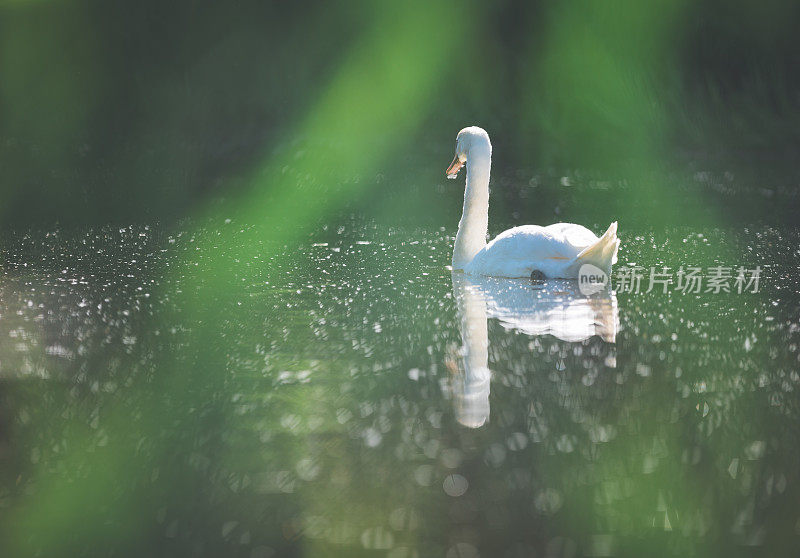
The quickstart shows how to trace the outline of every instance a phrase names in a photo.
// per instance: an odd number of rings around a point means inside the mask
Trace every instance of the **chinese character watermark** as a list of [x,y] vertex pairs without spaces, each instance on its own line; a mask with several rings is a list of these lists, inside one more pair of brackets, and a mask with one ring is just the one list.
[[676,270],[666,266],[652,267],[648,270],[639,266],[623,266],[618,268],[607,283],[613,286],[615,291],[623,293],[649,293],[654,291],[666,294],[670,290],[678,292],[695,294],[706,293],[714,294],[723,293],[758,293],[761,268],[747,269],[741,266],[737,268],[718,265],[705,268],[688,266],[681,266]]

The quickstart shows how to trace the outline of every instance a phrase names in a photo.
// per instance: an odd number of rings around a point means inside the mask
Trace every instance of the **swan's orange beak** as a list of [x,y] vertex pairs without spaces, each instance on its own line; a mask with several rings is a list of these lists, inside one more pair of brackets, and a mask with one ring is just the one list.
[[452,179],[456,178],[458,173],[465,163],[460,160],[457,154],[452,162],[446,171],[447,178]]

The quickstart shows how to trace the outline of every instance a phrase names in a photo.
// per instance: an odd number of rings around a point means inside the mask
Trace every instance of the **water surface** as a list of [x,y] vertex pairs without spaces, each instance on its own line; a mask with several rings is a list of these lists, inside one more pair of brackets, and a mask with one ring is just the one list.
[[796,391],[800,385],[800,285],[796,276],[800,235],[792,228],[626,230],[622,222],[620,266],[762,266],[758,293],[605,292],[586,297],[569,281],[472,280],[448,269],[453,230],[390,228],[352,219],[291,246],[260,245],[257,257],[244,261],[226,249],[254,228],[229,221],[185,226],[175,232],[148,226],[18,235],[6,241],[0,297],[0,505],[3,538],[17,555],[58,554],[282,556],[690,556],[771,555],[800,545],[800,413]]

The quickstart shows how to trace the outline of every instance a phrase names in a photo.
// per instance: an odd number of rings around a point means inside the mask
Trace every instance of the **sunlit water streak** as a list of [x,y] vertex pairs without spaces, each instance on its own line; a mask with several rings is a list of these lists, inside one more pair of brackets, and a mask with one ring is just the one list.
[[[65,486],[90,487],[115,455],[132,456],[131,479],[116,479],[114,496],[94,495],[109,524],[134,524],[138,535],[117,550],[122,554],[156,548],[179,554],[266,556],[372,553],[390,556],[630,555],[658,544],[666,555],[745,553],[754,545],[776,548],[797,543],[800,519],[798,472],[800,305],[798,231],[777,229],[623,231],[619,265],[761,265],[765,270],[759,294],[608,294],[587,299],[565,285],[471,280],[447,270],[452,239],[440,231],[406,230],[351,223],[318,234],[296,247],[265,246],[258,261],[228,261],[224,272],[245,283],[217,329],[226,368],[213,371],[213,390],[187,384],[185,394],[164,390],[165,355],[182,360],[198,324],[182,321],[181,293],[199,282],[181,263],[216,237],[247,229],[232,221],[175,234],[148,227],[23,235],[7,240],[0,296],[0,464],[0,510],[11,526],[24,521],[24,509],[39,497],[59,502],[58,513],[69,514],[74,502],[58,500]],[[105,529],[98,524],[64,538],[78,549]],[[721,261],[721,244],[745,261]],[[32,537],[16,544],[34,550],[46,544]]]

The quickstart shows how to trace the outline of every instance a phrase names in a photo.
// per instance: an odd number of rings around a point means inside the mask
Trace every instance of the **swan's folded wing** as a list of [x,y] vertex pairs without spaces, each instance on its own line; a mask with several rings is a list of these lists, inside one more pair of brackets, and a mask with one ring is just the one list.
[[543,227],[535,225],[523,225],[504,231],[488,244],[481,255],[496,265],[518,261],[523,262],[532,262],[553,259],[569,259],[575,256],[582,248],[572,246],[565,241],[564,235],[560,230],[549,227]]
[[548,276],[560,276],[561,269],[581,251],[582,247],[573,245],[565,240],[564,234],[560,230],[532,225],[526,225],[507,230],[500,234],[475,256],[465,269],[469,274],[488,275],[504,277],[529,277],[532,270],[536,269]]
[[597,242],[598,238],[595,234],[584,226],[571,223],[559,223],[545,227],[550,230],[554,236],[561,236],[565,242],[575,248],[579,251]]

